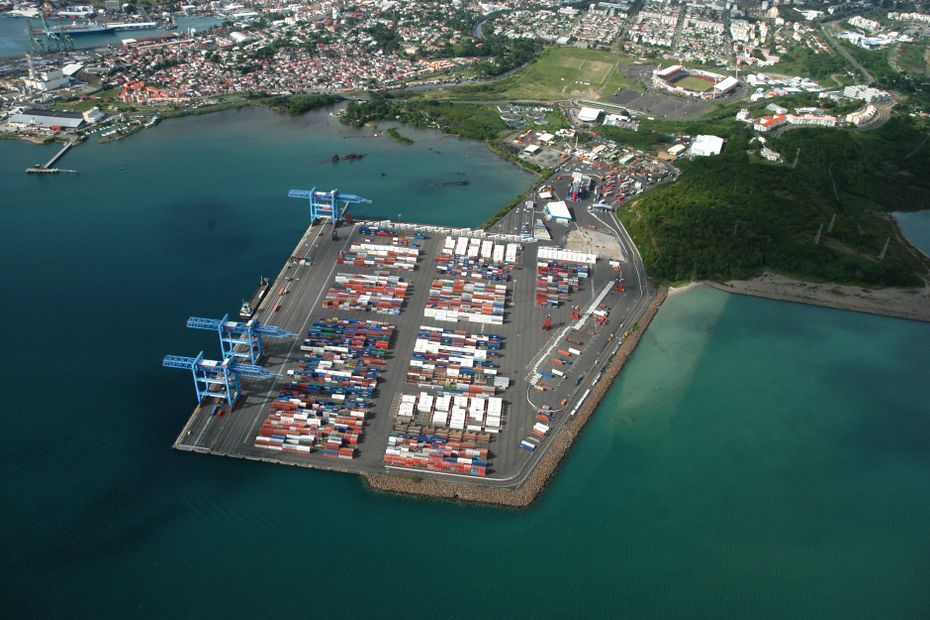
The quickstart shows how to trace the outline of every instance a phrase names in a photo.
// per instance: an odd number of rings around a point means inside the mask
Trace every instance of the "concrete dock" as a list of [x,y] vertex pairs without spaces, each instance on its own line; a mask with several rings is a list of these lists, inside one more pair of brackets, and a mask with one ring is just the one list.
[[[221,417],[210,416],[215,400],[197,407],[173,445],[178,450],[353,473],[393,473],[423,477],[436,476],[465,483],[518,487],[546,451],[548,436],[532,454],[518,448],[535,422],[536,409],[546,406],[562,412],[553,419],[554,432],[590,390],[611,352],[619,346],[625,332],[644,312],[656,292],[643,271],[641,259],[624,231],[611,217],[588,212],[584,202],[573,205],[577,222],[569,225],[549,224],[553,239],[544,245],[564,246],[568,230],[577,227],[593,228],[617,237],[623,254],[622,266],[626,289],[622,294],[611,289],[616,275],[606,261],[597,261],[590,278],[559,308],[535,307],[535,270],[539,243],[523,241],[517,269],[513,270],[503,326],[441,322],[423,316],[431,280],[437,276],[434,266],[446,236],[472,235],[472,230],[422,226],[416,229],[429,237],[420,242],[421,255],[416,270],[396,273],[411,284],[400,316],[322,309],[321,302],[338,273],[371,273],[370,269],[337,264],[337,255],[359,240],[359,225],[339,227],[339,240],[330,240],[331,225],[310,225],[276,278],[255,318],[298,334],[296,340],[265,340],[263,366],[282,375],[280,379],[261,381],[243,379],[241,397],[235,409]],[[492,457],[487,478],[385,467],[383,457],[394,422],[394,405],[402,394],[415,394],[425,389],[404,383],[416,336],[420,324],[479,333],[495,333],[503,337],[502,357],[496,359],[500,375],[511,379],[511,387],[497,395],[506,401],[503,427],[490,446]],[[274,452],[254,446],[255,436],[285,378],[285,371],[301,359],[300,346],[313,319],[335,317],[387,321],[397,328],[385,372],[374,397],[374,406],[354,460],[325,458],[320,450],[301,455]],[[582,352],[555,388],[544,392],[533,389],[534,370],[568,330],[572,330]],[[585,311],[595,307],[610,311],[608,323],[598,327],[590,317],[579,322],[569,319],[573,303]],[[552,315],[552,331],[541,330],[546,315]],[[292,257],[309,257],[311,264],[302,264]],[[412,227],[416,225],[393,223],[392,227]]]
[[64,144],[62,148],[58,151],[46,162],[38,166],[32,167],[26,169],[26,173],[40,173],[53,174],[61,172],[76,173],[76,170],[66,170],[53,167],[56,162],[73,146],[79,142],[73,140]]

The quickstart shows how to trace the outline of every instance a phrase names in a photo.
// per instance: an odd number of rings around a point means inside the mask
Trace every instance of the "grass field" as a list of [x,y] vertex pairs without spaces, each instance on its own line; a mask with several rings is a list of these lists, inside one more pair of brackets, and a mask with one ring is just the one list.
[[713,81],[702,78],[691,76],[687,76],[675,82],[674,86],[680,87],[695,92],[703,92],[711,89],[714,85]]
[[494,100],[502,99],[555,100],[565,100],[573,98],[587,98],[594,99],[611,95],[618,89],[631,85],[621,74],[619,66],[633,62],[631,57],[615,53],[570,47],[553,47],[544,52],[537,60],[518,72],[491,83],[474,86],[463,86],[430,93],[430,97],[460,98]]

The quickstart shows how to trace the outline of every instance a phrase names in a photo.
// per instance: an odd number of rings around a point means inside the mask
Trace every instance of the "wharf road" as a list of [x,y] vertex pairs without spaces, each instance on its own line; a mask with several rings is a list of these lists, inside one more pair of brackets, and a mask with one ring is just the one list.
[[[535,422],[535,411],[545,405],[558,412],[553,419],[553,430],[563,424],[622,340],[622,335],[644,312],[655,293],[631,240],[610,214],[593,214],[586,209],[591,200],[569,203],[580,226],[593,226],[618,238],[623,254],[622,266],[627,292],[606,292],[599,305],[610,313],[607,324],[597,328],[589,317],[571,337],[583,342],[581,358],[573,358],[573,366],[559,367],[567,376],[560,380],[541,379],[545,392],[532,387],[533,368],[552,369],[551,357],[566,344],[562,333],[570,325],[571,304],[580,305],[583,312],[589,310],[605,289],[610,289],[616,275],[607,263],[601,260],[568,303],[556,308],[537,308],[534,303],[537,243],[526,242],[512,275],[503,326],[493,326],[464,322],[448,323],[422,317],[430,283],[436,275],[433,267],[446,235],[427,232],[429,239],[420,241],[421,256],[415,271],[391,271],[410,284],[401,315],[327,310],[320,303],[338,273],[371,273],[375,270],[336,264],[337,253],[359,239],[358,225],[339,227],[339,240],[331,241],[331,225],[309,226],[291,257],[311,257],[310,266],[290,259],[275,279],[256,317],[263,322],[281,327],[299,335],[293,340],[263,340],[265,355],[261,363],[282,377],[264,381],[242,378],[242,395],[235,409],[221,417],[209,416],[216,401],[197,407],[175,443],[175,449],[291,465],[355,473],[397,472],[402,475],[436,476],[471,484],[519,487],[546,450],[552,431],[533,454],[518,449]],[[428,389],[405,384],[406,372],[419,325],[429,325],[474,333],[497,333],[503,337],[502,357],[496,358],[500,376],[511,378],[511,387],[500,394],[505,404],[502,432],[492,441],[489,477],[481,478],[384,467],[383,456],[394,422],[394,406],[401,393],[413,394]],[[254,447],[254,437],[282,383],[287,382],[286,371],[301,359],[300,345],[312,319],[334,317],[385,321],[395,326],[394,339],[356,458],[351,460],[326,458],[319,451],[306,455],[287,454]],[[563,246],[569,227],[549,223],[554,245]],[[516,220],[509,217],[501,225],[520,228],[526,218],[515,213]],[[553,330],[546,332],[541,327],[546,315],[552,315]]]

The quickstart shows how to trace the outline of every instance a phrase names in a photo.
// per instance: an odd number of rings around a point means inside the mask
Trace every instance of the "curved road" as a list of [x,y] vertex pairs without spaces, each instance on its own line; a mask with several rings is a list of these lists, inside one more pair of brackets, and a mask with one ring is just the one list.
[[870,72],[864,67],[843,47],[842,43],[833,36],[832,28],[835,22],[821,24],[821,30],[832,48],[838,53],[860,73],[863,76],[865,85],[870,85],[874,82],[874,78]]

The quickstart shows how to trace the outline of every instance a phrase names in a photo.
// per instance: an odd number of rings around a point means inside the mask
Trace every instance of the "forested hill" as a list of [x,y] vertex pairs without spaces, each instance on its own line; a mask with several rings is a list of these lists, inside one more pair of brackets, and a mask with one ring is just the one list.
[[[895,117],[879,130],[861,133],[831,129],[798,129],[769,140],[768,145],[784,155],[787,164],[770,164],[748,150],[758,151],[758,144],[750,145],[751,130],[737,121],[724,124],[727,142],[723,155],[679,162],[682,173],[677,183],[662,187],[617,211],[635,240],[653,277],[671,281],[698,279],[742,279],[770,270],[808,279],[872,285],[920,285],[926,272],[924,263],[894,238],[888,212],[930,208],[930,130],[909,117]],[[893,238],[883,261],[877,259],[889,236]],[[821,223],[824,227],[819,244],[814,243]],[[836,218],[832,232],[827,231],[834,214]],[[791,166],[797,154],[797,167]]]

